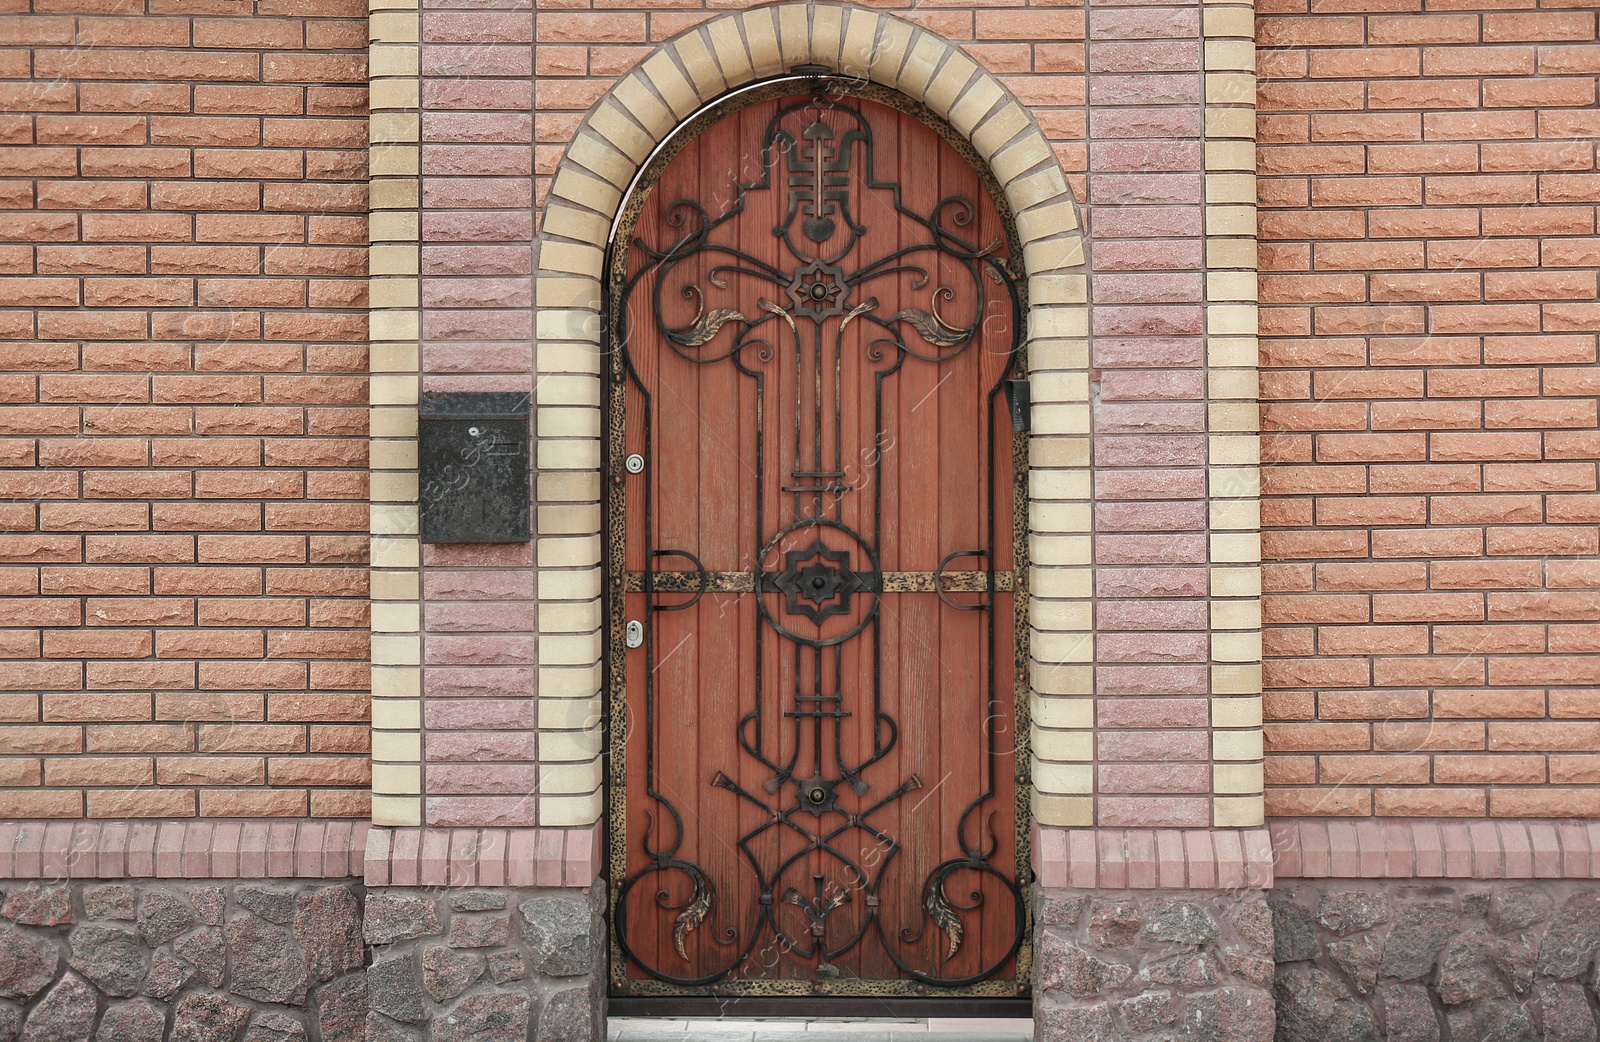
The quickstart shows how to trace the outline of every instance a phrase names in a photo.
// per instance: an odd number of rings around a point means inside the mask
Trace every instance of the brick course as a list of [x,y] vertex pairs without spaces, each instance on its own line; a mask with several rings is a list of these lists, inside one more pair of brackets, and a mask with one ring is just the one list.
[[1592,755],[1600,729],[1597,572],[1596,421],[1596,203],[1600,201],[1595,152],[1596,12],[1552,2],[1519,10],[1458,11],[1438,0],[1371,3],[1360,12],[1318,10],[1303,0],[1264,0],[1259,6],[1263,455],[1268,813],[1283,816],[1593,817],[1600,809]]
[[0,36],[0,570],[0,817],[357,817],[367,814],[366,451],[366,7],[276,0],[239,4],[7,3]]

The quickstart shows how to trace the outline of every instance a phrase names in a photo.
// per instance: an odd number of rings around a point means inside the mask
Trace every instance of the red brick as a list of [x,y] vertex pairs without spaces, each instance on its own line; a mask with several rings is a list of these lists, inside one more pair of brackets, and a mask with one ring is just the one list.
[[1400,817],[1483,817],[1486,813],[1486,793],[1484,789],[1468,788],[1451,789],[1437,788],[1421,789],[1379,789],[1374,791],[1374,808],[1377,815]]
[[191,751],[193,747],[193,726],[189,724],[119,724],[90,724],[86,729],[85,750],[91,753],[153,753]]
[[1572,11],[1486,13],[1483,17],[1483,32],[1485,41],[1519,41],[1548,42],[1559,40],[1594,40],[1597,16],[1592,12],[1576,10]]
[[195,816],[196,799],[194,790],[155,789],[146,787],[134,790],[90,790],[86,792],[87,816],[91,818],[183,818]]

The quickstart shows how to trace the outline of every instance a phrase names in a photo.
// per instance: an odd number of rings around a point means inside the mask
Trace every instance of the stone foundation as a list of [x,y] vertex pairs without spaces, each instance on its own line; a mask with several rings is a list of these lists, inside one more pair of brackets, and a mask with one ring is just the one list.
[[362,887],[352,882],[195,882],[31,883],[6,888],[0,917],[0,1042],[233,1042],[363,1042],[368,1003],[361,915]]
[[603,892],[598,884],[590,888],[469,888],[444,890],[405,887],[374,889],[367,893],[366,939],[373,947],[368,976],[370,1004],[368,1042],[600,1042],[604,1039]]
[[1437,884],[1392,880],[1283,882],[1268,898],[1275,935],[1278,1042],[1597,1042],[1594,958],[1600,943],[1600,891],[1594,885],[1551,880]]
[[[600,1042],[604,1039],[603,890],[566,887],[364,887],[354,880],[229,880],[17,883],[0,892],[0,1042]],[[1037,889],[1034,979],[1037,1042],[1600,1042],[1596,957],[1600,949],[1600,887],[1566,880],[1465,881],[1282,879],[1273,891]]]
[[15,884],[0,894],[0,1042],[478,1042],[599,1042],[603,1037],[601,890],[565,888],[365,888],[353,881],[133,881]]
[[1261,892],[1039,889],[1036,893],[1037,925],[1035,937],[1035,1039],[1039,1042],[1110,1042],[1114,1040],[1209,1042],[1271,1042],[1273,1035],[1272,987],[1274,942],[1271,917]]

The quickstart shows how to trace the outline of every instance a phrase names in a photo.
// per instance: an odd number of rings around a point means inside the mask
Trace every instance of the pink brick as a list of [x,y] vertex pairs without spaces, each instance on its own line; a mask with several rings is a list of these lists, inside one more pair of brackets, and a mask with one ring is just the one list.
[[1098,852],[1095,834],[1092,830],[1079,829],[1068,831],[1069,885],[1074,888],[1089,889],[1098,887]]
[[563,859],[565,855],[566,834],[563,830],[548,828],[537,829],[538,838],[536,852],[535,884],[539,886],[560,886],[563,876]]
[[1420,877],[1432,878],[1445,876],[1445,861],[1443,843],[1438,826],[1431,822],[1418,822],[1411,825],[1412,839],[1416,853],[1416,875]]
[[1099,789],[1102,794],[1122,793],[1209,793],[1211,785],[1211,771],[1207,764],[1151,763],[1147,764],[1103,764],[1098,769]]
[[1164,888],[1181,888],[1188,885],[1185,854],[1183,848],[1183,834],[1176,830],[1160,830],[1155,833],[1158,886]]
[[1122,889],[1128,887],[1127,868],[1127,857],[1124,834],[1119,830],[1103,828],[1097,834],[1098,843],[1100,887],[1110,889]]
[[[1204,563],[1206,554],[1206,544],[1204,536],[1179,534],[1175,535],[1109,534],[1095,539],[1095,563],[1102,565],[1175,565]],[[1137,465],[1119,461],[1116,465]]]
[[422,72],[424,76],[458,77],[467,69],[473,76],[485,78],[526,78],[532,75],[532,48],[522,45],[465,46],[433,45],[423,49]]
[[1088,87],[1091,104],[1095,106],[1138,106],[1154,101],[1167,105],[1197,105],[1201,96],[1201,77],[1194,74],[1154,73],[1091,77]]
[[1218,884],[1218,867],[1213,835],[1210,830],[1192,830],[1184,833],[1185,844],[1188,856],[1189,875],[1188,884],[1191,888],[1200,889],[1215,888]]
[[214,825],[210,823],[189,823],[185,829],[183,858],[182,858],[184,878],[204,878],[211,875],[210,864],[210,853],[214,831]]
[[1332,874],[1331,842],[1326,821],[1302,821],[1299,825],[1299,835],[1302,863],[1302,876],[1310,878],[1325,878]]
[[319,877],[323,875],[322,854],[327,834],[327,824],[322,822],[304,822],[300,827],[295,854],[295,865],[294,874],[299,877]]
[[224,822],[217,825],[214,835],[211,859],[213,875],[219,878],[233,878],[239,874],[239,857],[243,826],[237,822]]
[[1212,840],[1217,862],[1217,886],[1223,889],[1234,890],[1244,887],[1246,878],[1244,859],[1240,832],[1233,830],[1219,829],[1212,832]]
[[267,869],[268,875],[274,878],[288,878],[294,875],[297,829],[294,823],[275,823],[268,826]]
[[21,826],[14,823],[0,823],[0,879],[7,878],[15,878],[16,867],[15,852]]
[[328,878],[340,878],[349,874],[349,865],[353,822],[329,822],[321,856],[322,868],[321,875]]
[[531,142],[533,138],[532,114],[528,113],[447,112],[424,112],[422,122],[422,133],[424,142],[497,142],[506,143]]
[[1041,827],[1036,821],[1031,824],[1033,866],[1040,885],[1049,888],[1067,887],[1067,838],[1064,829]]
[[538,841],[537,830],[530,828],[517,828],[509,831],[509,837],[507,857],[507,884],[514,887],[535,886],[538,851]]
[[1382,875],[1392,878],[1410,878],[1414,873],[1413,828],[1411,823],[1400,821],[1390,821],[1383,824],[1384,835],[1382,840],[1386,857]]
[[[1106,140],[1122,138],[1149,138],[1167,140],[1194,140],[1200,138],[1201,130],[1200,112],[1186,108],[1148,107],[1131,106],[1123,109],[1090,109],[1090,136],[1092,140]],[[1101,215],[1096,213],[1097,228],[1102,235],[1105,230],[1099,223]]]
[[[1205,408],[1202,403],[1178,402],[1155,402],[1127,403],[1103,404],[1096,412],[1096,430],[1107,434],[1122,433],[1145,435],[1156,432],[1181,433],[1204,430]],[[1115,332],[1159,335],[1197,332],[1202,322],[1200,308],[1184,306],[1152,306],[1137,309],[1118,306],[1096,308],[1096,328]]]
[[97,849],[100,836],[101,824],[97,822],[78,822],[73,830],[68,855],[68,874],[70,878],[94,878],[97,874]]
[[1505,878],[1502,848],[1500,838],[1493,822],[1476,821],[1467,825],[1472,854],[1472,877],[1476,879],[1492,879]]
[[[1196,531],[1205,528],[1205,503],[1100,503],[1094,506],[1094,523],[1097,531]],[[1170,629],[1205,629],[1205,624],[1188,605],[1181,605],[1181,610],[1172,612],[1170,618],[1162,619]],[[1130,621],[1108,621],[1106,629],[1156,629],[1153,625],[1130,618]],[[1168,607],[1179,607],[1179,602],[1165,602]]]
[[159,824],[155,852],[155,874],[161,878],[177,878],[183,875],[183,848],[186,830],[185,824],[180,822],[164,822]]
[[1268,889],[1272,887],[1275,880],[1271,840],[1265,829],[1258,828],[1245,831],[1242,835],[1246,874],[1246,886],[1252,889]]
[[1526,826],[1520,822],[1503,821],[1496,824],[1501,845],[1504,851],[1504,878],[1525,879],[1534,877],[1534,857],[1532,845]]
[[[533,557],[528,543],[504,544],[429,544],[424,547],[424,564],[430,567],[453,568],[489,568],[501,570],[532,567]],[[429,375],[425,377],[425,389],[519,391],[532,390],[532,379],[525,374],[523,378]]]
[[270,839],[270,828],[266,822],[247,822],[242,832],[240,844],[240,862],[239,875],[243,878],[264,878],[268,876],[268,847]]
[[[1168,467],[1134,471],[1126,470],[1099,471],[1095,475],[1095,495],[1098,500],[1143,500],[1203,498],[1205,494],[1204,472],[1198,469],[1181,469]],[[1126,591],[1118,594],[1116,584],[1106,582],[1118,578],[1116,573],[1096,576],[1097,587],[1105,596],[1178,596],[1197,589],[1197,580],[1205,574],[1203,568],[1151,570],[1148,576],[1154,585],[1134,585]],[[1103,371],[1101,382],[1102,395],[1106,390],[1107,378],[1114,374]]]
[[597,823],[582,831],[586,833],[585,848],[585,860],[579,864],[582,869],[582,877],[574,881],[569,870],[569,885],[586,886],[601,878],[603,873],[604,834],[601,825]]
[[[96,874],[101,878],[121,878],[126,876],[126,855],[129,832],[129,825],[124,822],[108,822],[102,827],[97,852],[97,865]],[[4,838],[0,835],[0,848],[4,847]],[[0,876],[4,875],[4,871],[0,871]]]
[[476,829],[454,829],[450,836],[449,867],[449,886],[477,886],[477,872],[476,863],[478,852],[477,833]]
[[[1150,71],[1171,72],[1194,71],[1200,69],[1200,50],[1197,43],[1180,41],[1141,41],[1137,42],[1098,42],[1091,47],[1089,52],[1093,73],[1134,73]],[[1091,169],[1103,169],[1107,167],[1091,143]],[[1175,147],[1184,143],[1174,142]]]
[[[1094,227],[1103,241],[1109,238],[1180,238],[1189,235],[1200,235],[1200,206],[1113,206],[1109,209],[1103,206],[1094,212]],[[1151,330],[1143,330],[1138,336],[1172,336],[1159,334]],[[1114,336],[1132,330],[1106,330],[1107,335]]]
[[1556,824],[1556,838],[1559,848],[1558,869],[1560,878],[1588,878],[1590,853],[1589,838],[1583,824],[1574,822],[1565,822]]
[[[441,827],[497,827],[530,826],[536,823],[537,802],[525,795],[487,796],[463,796],[432,796],[427,800],[430,825]],[[441,767],[430,771],[430,783],[450,768]],[[523,765],[516,765],[510,773],[523,770]],[[530,776],[536,776],[536,769],[529,767]]]
[[1450,877],[1470,877],[1473,873],[1473,842],[1466,823],[1451,821],[1441,823],[1440,828],[1445,854],[1445,874]]
[[[1184,39],[1199,36],[1199,17],[1197,7],[1135,8],[1097,8],[1089,22],[1088,33],[1090,41],[1140,39]],[[1095,45],[1090,43],[1091,53]]]
[[1532,877],[1537,878],[1560,878],[1561,865],[1559,840],[1554,823],[1542,821],[1532,821],[1526,823],[1532,859]]
[[449,870],[450,831],[446,829],[430,828],[422,830],[419,858],[419,882],[425,886],[440,886],[448,884]]
[[[536,734],[531,730],[525,733],[511,732],[498,733],[481,731],[455,733],[449,732],[429,732],[429,764],[454,761],[466,763],[474,766],[516,760],[535,761]],[[455,705],[470,705],[464,701]]]
[[480,833],[477,871],[478,875],[478,885],[493,887],[506,886],[506,859],[507,832],[500,829],[485,829]]
[[[1096,439],[1094,447],[1096,464],[1103,467],[1192,466],[1202,465],[1206,458],[1206,444],[1200,437],[1184,436],[1160,437],[1132,435]],[[1151,547],[1150,561],[1133,561],[1129,563],[1160,563],[1154,550],[1160,546],[1156,537],[1129,537],[1118,537],[1120,543],[1135,547],[1146,546]],[[1195,537],[1189,536],[1184,541],[1192,541]]]
[[489,668],[453,667],[425,671],[424,693],[432,698],[524,697],[526,692],[534,689],[537,681],[535,670],[518,667],[510,668]]
[[43,875],[59,878],[67,876],[67,865],[73,827],[72,822],[53,822],[46,825],[44,831],[44,839],[41,862]]
[[[1204,601],[1197,604],[1178,600],[1101,600],[1097,608],[1097,625],[1106,630],[1160,631],[1165,630],[1204,630],[1208,624]],[[1196,513],[1195,519],[1204,527],[1204,519]],[[1122,509],[1113,505],[1112,509]],[[1159,505],[1164,508],[1171,505]]]
[[1278,877],[1293,878],[1302,876],[1302,863],[1299,830],[1296,822],[1269,822],[1268,826],[1275,872]]
[[1594,822],[1588,822],[1585,826],[1585,832],[1588,843],[1590,855],[1587,878],[1600,878],[1600,823]]
[[414,886],[420,883],[420,866],[421,830],[412,828],[395,830],[391,839],[391,875],[390,884],[398,886]]
[[[1185,761],[1203,761],[1209,748],[1209,732],[1187,731],[1126,731],[1104,730],[1097,734],[1097,743],[1102,761],[1166,763]],[[1169,827],[1191,827],[1208,824],[1203,815],[1198,822],[1192,819],[1174,822],[1137,817],[1108,817],[1103,805],[1098,816],[1102,825],[1115,826],[1134,824]],[[1118,814],[1127,812],[1129,808],[1118,807]]]
[[155,847],[157,836],[157,826],[150,822],[136,822],[129,825],[127,864],[127,876],[131,878],[150,878],[155,876]]
[[562,885],[570,887],[584,886],[595,879],[593,851],[595,847],[593,829],[589,828],[567,829],[563,862]]
[[366,838],[373,828],[370,822],[359,821],[352,824],[350,846],[347,852],[347,864],[346,875],[353,877],[361,877],[364,873]]
[[1158,886],[1155,834],[1151,830],[1135,829],[1128,832],[1127,837],[1128,861],[1127,878],[1129,887],[1137,889],[1150,889]]
[[389,855],[391,831],[383,828],[374,828],[367,833],[365,846],[363,850],[362,875],[366,886],[371,887],[390,885],[390,859]]
[[15,852],[15,878],[36,879],[43,875],[43,853],[46,836],[46,828],[38,823],[27,823],[21,826]]
[[1357,841],[1359,852],[1359,875],[1363,878],[1380,878],[1386,873],[1387,861],[1382,825],[1376,820],[1367,820],[1357,823]]
[[424,14],[422,37],[425,44],[442,43],[485,44],[530,43],[533,39],[533,15],[526,11],[429,11]]
[[1337,878],[1354,878],[1360,876],[1360,853],[1355,823],[1346,821],[1330,821],[1328,825],[1329,847],[1329,865],[1330,875]]
[[[531,82],[483,80],[465,80],[455,81],[425,80],[422,85],[423,104],[426,109],[436,111],[455,110],[510,109],[530,110],[533,105],[533,86]],[[425,186],[424,205],[433,205],[428,200]]]

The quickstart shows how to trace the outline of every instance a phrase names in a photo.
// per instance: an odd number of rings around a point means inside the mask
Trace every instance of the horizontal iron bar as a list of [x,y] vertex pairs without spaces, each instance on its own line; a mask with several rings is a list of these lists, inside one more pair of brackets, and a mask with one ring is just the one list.
[[764,1017],[855,1017],[1028,1018],[1033,1016],[1031,999],[971,997],[910,997],[830,998],[814,996],[774,996],[707,997],[691,996],[613,996],[608,999],[608,1015],[614,1017],[716,1017],[739,1018]]
[[[994,592],[1012,592],[1015,586],[1013,571],[1005,570],[991,573],[984,571],[947,571],[939,574],[940,587],[945,593],[990,592],[989,579],[993,576]],[[862,582],[879,592],[935,592],[934,571],[889,571],[876,574],[878,582],[873,585],[873,573],[856,573]],[[757,572],[705,572],[705,593],[754,593]],[[689,571],[660,571],[654,573],[654,591],[660,593],[693,593],[700,590],[701,573]],[[626,573],[625,592],[643,592],[645,572],[630,571]]]

